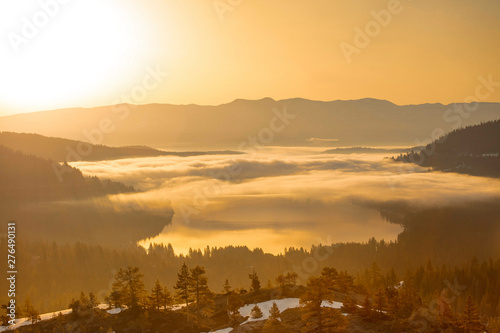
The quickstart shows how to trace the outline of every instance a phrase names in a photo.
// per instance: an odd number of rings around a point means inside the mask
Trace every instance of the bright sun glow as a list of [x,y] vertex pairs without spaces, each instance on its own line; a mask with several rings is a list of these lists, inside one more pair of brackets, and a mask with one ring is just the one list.
[[[8,36],[2,43],[2,57],[7,57],[0,63],[0,72],[4,78],[0,82],[1,100],[14,109],[19,108],[32,107],[34,112],[40,105],[57,107],[66,102],[75,103],[74,97],[78,95],[82,102],[105,92],[109,94],[110,86],[116,86],[125,75],[130,73],[127,67],[140,48],[138,32],[139,24],[135,23],[131,13],[121,13],[117,16],[117,11],[124,10],[109,2],[94,0],[85,1],[70,1],[65,5],[54,0],[58,7],[42,8],[39,2],[32,2],[31,6],[21,5],[15,2],[1,5],[2,17],[7,12],[20,12],[23,18],[9,21],[5,16],[0,19],[5,19],[2,33]],[[36,32],[29,28],[30,23],[36,27]]]

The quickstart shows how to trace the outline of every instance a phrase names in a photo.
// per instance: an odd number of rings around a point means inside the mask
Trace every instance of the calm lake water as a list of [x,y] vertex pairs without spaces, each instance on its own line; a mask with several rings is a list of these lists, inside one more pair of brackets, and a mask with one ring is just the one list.
[[386,222],[377,211],[358,204],[362,202],[393,200],[407,200],[419,205],[430,205],[497,195],[500,188],[499,181],[454,174],[431,173],[420,167],[396,163],[383,158],[391,154],[321,154],[324,149],[271,147],[243,155],[219,155],[188,157],[171,157],[139,158],[108,161],[72,163],[86,173],[123,182],[141,189],[140,193],[110,197],[116,204],[136,205],[140,208],[160,212],[172,207],[175,213],[172,224],[165,227],[161,235],[139,242],[144,246],[148,246],[150,242],[172,244],[176,253],[185,253],[191,248],[204,248],[208,246],[245,245],[250,248],[261,247],[267,252],[278,253],[289,246],[310,248],[311,244],[354,241],[363,242],[374,236],[376,239],[395,240],[403,227]]

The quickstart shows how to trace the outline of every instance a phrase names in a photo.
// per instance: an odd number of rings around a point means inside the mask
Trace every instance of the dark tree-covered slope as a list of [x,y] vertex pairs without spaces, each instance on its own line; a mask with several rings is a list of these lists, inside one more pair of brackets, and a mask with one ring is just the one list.
[[440,138],[427,146],[420,152],[410,152],[404,155],[401,155],[395,160],[414,163],[440,171],[450,171],[481,176],[500,177],[500,120],[496,120],[456,130]]
[[3,202],[17,202],[63,200],[79,199],[96,196],[130,192],[135,191],[132,187],[119,183],[108,180],[103,181],[95,177],[84,177],[79,169],[73,168],[68,165],[64,165],[48,160],[14,151],[10,149],[0,145],[0,182],[2,185],[0,188],[0,199]]
[[[117,246],[127,246],[145,238],[155,236],[171,221],[172,211],[167,205],[161,212],[151,212],[145,207],[136,207],[129,204],[119,205],[108,198],[108,194],[131,193],[135,192],[134,188],[120,183],[82,175],[80,170],[48,160],[14,151],[0,145],[0,220],[5,221],[14,220],[18,222],[17,228],[22,237],[22,241],[30,241],[43,239],[51,241],[96,243]],[[65,170],[60,179],[57,175],[59,170]]]

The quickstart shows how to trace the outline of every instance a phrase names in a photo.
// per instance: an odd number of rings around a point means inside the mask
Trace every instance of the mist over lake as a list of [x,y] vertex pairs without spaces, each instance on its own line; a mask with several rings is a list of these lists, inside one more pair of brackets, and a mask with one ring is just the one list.
[[218,155],[187,157],[168,157],[137,158],[108,161],[71,163],[86,173],[130,184],[139,189],[139,193],[114,195],[109,198],[118,207],[134,206],[157,212],[171,206],[175,213],[171,224],[166,226],[160,235],[140,242],[146,248],[150,242],[171,244],[177,253],[186,253],[189,249],[231,245],[246,245],[250,248],[259,247],[267,252],[280,253],[286,247],[308,247],[312,244],[343,242],[365,242],[370,238],[395,240],[403,227],[389,223],[368,203],[402,200],[417,206],[428,206],[495,197],[500,187],[499,180],[447,173],[430,173],[424,168],[397,163],[385,158],[388,154],[323,154],[323,149],[303,147],[267,147],[241,156]]

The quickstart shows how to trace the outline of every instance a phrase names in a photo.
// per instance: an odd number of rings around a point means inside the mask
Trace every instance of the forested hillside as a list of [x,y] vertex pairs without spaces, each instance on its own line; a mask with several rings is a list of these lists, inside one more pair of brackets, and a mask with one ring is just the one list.
[[458,129],[442,137],[428,145],[421,152],[409,152],[396,158],[397,161],[409,162],[414,163],[440,171],[450,171],[481,176],[500,177],[500,120],[483,123],[479,125]]
[[[442,268],[434,268],[429,261],[425,268],[405,274],[405,280],[396,283],[392,280],[383,278],[375,263],[370,269],[371,278],[367,281],[361,281],[348,273],[328,266],[310,273],[304,285],[297,285],[298,274],[293,271],[282,272],[263,286],[257,273],[248,274],[250,289],[234,288],[226,278],[220,290],[210,288],[208,275],[204,266],[189,266],[185,262],[178,268],[175,284],[166,286],[158,277],[149,289],[144,282],[144,275],[138,266],[121,267],[110,281],[111,287],[104,299],[105,304],[100,304],[99,296],[92,292],[81,292],[68,303],[69,310],[41,321],[40,313],[27,298],[23,305],[23,314],[33,325],[20,327],[20,332],[42,331],[47,332],[83,332],[218,332],[297,333],[350,332],[458,332],[462,333],[483,332],[498,333],[500,321],[491,307],[486,309],[491,315],[479,314],[475,297],[482,292],[477,287],[448,280],[453,274],[459,274],[462,281],[479,274],[479,282],[497,285],[490,277],[500,273],[500,262],[480,263],[473,261],[461,268],[448,271]],[[485,302],[495,301],[498,296],[492,295]],[[2,314],[2,320],[5,324],[9,318]],[[445,280],[446,288],[441,286],[441,279]]]
[[120,205],[109,200],[108,195],[135,193],[135,189],[122,183],[82,175],[80,170],[67,165],[25,154],[0,146],[0,217],[1,221],[16,220],[24,241],[31,242],[43,239],[51,241],[100,243],[119,247],[127,246],[144,238],[155,236],[170,222],[173,213],[167,204],[161,211],[149,212],[146,207],[136,206],[129,202],[125,205]]
[[[35,305],[44,311],[64,308],[72,297],[82,290],[98,292],[109,288],[109,281],[118,268],[127,265],[139,266],[144,275],[145,284],[149,289],[157,278],[170,287],[175,283],[178,270],[184,261],[190,266],[200,265],[206,268],[210,288],[215,291],[221,290],[224,279],[228,279],[233,287],[249,289],[248,275],[254,268],[264,286],[269,280],[274,284],[275,276],[291,270],[298,274],[298,282],[305,284],[308,276],[328,265],[353,275],[357,282],[373,289],[412,279],[424,300],[431,300],[436,293],[447,287],[447,281],[467,286],[478,305],[481,313],[487,315],[498,313],[500,272],[498,235],[500,235],[500,205],[497,201],[486,203],[472,203],[462,207],[452,206],[437,208],[419,209],[398,205],[379,206],[383,214],[395,223],[401,223],[406,227],[395,243],[372,239],[365,243],[346,243],[317,245],[307,249],[288,248],[280,255],[265,254],[260,248],[253,250],[243,247],[193,249],[186,256],[177,254],[171,246],[152,246],[147,250],[134,246],[119,250],[114,250],[98,245],[61,245],[42,242],[23,243],[20,259],[22,274],[23,297],[29,294]],[[39,288],[30,289],[35,280]],[[38,276],[44,276],[43,282],[39,280]]]
[[71,140],[54,137],[48,137],[36,134],[4,132],[0,132],[0,144],[8,148],[28,154],[60,162],[83,161],[94,161],[138,157],[173,156],[178,156],[182,157],[215,154],[239,154],[238,152],[232,151],[220,151],[198,152],[194,151],[178,152],[169,152],[143,146],[112,147],[101,145],[92,144],[87,142]]
[[101,180],[96,177],[83,177],[81,171],[66,164],[64,165],[48,160],[14,151],[13,150],[0,145],[0,182],[2,185],[0,188],[0,199],[3,203],[8,202],[14,202],[16,203],[34,201],[42,202],[62,199],[67,200],[81,199],[96,196],[102,196],[110,194],[133,192],[134,188],[126,185],[108,180]]
[[[170,268],[171,280],[156,267],[156,274],[146,278],[139,266],[124,266],[110,272],[107,288],[97,291],[84,287],[65,303],[73,311],[67,316],[60,315],[46,322],[39,322],[39,308],[26,298],[22,313],[37,325],[33,327],[22,328],[20,332],[30,332],[32,328],[44,331],[56,331],[64,326],[102,332],[142,332],[146,331],[179,332],[205,332],[220,328],[234,327],[234,332],[358,332],[362,331],[381,332],[488,332],[497,333],[499,329],[500,291],[500,260],[481,262],[474,259],[460,266],[434,266],[429,259],[427,264],[397,275],[394,270],[382,271],[375,261],[361,274],[354,275],[324,264],[304,272],[298,266],[279,271],[264,284],[260,269],[247,273],[244,285],[236,284],[228,278],[215,279],[203,263],[210,263],[210,258],[226,252],[231,255],[231,249],[211,250],[200,256],[200,265],[194,256],[176,258],[177,263]],[[280,312],[276,305],[279,299],[289,303],[292,298],[300,298],[299,304]],[[84,247],[69,253],[69,257],[76,260],[97,250]],[[101,302],[107,303],[110,309],[122,308],[118,315],[111,315],[96,306]],[[275,302],[264,318],[263,312],[257,305],[270,300]],[[49,254],[61,257],[63,249],[51,248]],[[252,311],[239,312],[246,303],[252,307]],[[306,252],[303,262],[318,256]],[[140,256],[149,263],[153,254],[144,254]],[[152,268],[143,263],[149,272]],[[250,323],[248,314],[255,321]],[[187,305],[182,308],[173,304]]]

